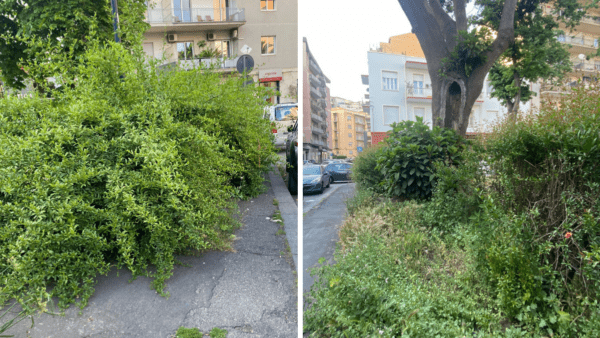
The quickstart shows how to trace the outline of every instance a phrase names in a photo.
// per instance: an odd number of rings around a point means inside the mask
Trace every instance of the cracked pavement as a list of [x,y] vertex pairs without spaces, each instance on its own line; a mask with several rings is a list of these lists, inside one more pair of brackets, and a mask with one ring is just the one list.
[[[107,276],[98,276],[95,294],[90,298],[88,306],[81,310],[74,305],[64,312],[64,316],[34,315],[35,326],[30,329],[31,321],[25,320],[4,333],[19,338],[139,337],[150,338],[154,337],[167,338],[172,337],[180,326],[199,328],[201,332],[207,333],[214,327],[226,329],[228,338],[285,338],[298,336],[298,306],[296,273],[291,257],[286,258],[285,236],[276,235],[281,225],[268,220],[278,208],[272,204],[275,194],[270,182],[266,180],[267,192],[249,201],[241,201],[238,206],[243,214],[243,227],[236,231],[235,252],[209,252],[196,256],[180,256],[176,258],[186,266],[176,265],[171,278],[166,281],[165,291],[171,295],[166,299],[150,288],[151,279],[142,276],[129,283],[132,274],[125,270],[112,269]],[[283,182],[271,180],[275,186]]]

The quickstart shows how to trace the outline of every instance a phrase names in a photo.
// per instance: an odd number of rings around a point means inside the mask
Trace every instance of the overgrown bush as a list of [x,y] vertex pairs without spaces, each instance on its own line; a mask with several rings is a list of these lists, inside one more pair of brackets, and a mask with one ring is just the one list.
[[14,298],[27,309],[43,309],[50,297],[58,297],[61,308],[76,301],[84,307],[94,290],[95,276],[106,273],[114,265],[129,269],[134,276],[146,275],[154,278],[152,286],[163,295],[165,282],[171,276],[175,254],[191,250],[223,249],[228,247],[228,239],[236,224],[231,215],[236,207],[233,197],[257,194],[263,173],[272,159],[269,125],[263,118],[262,88],[243,87],[240,79],[223,77],[205,70],[160,70],[152,63],[116,44],[105,46],[92,46],[75,69],[55,77],[63,86],[51,100],[36,97],[25,99],[0,99],[0,290],[0,305]]
[[423,123],[423,119],[417,116],[417,122],[405,121],[391,125],[393,130],[385,141],[386,147],[383,148],[379,157],[377,167],[383,177],[382,188],[388,195],[408,199],[426,199],[431,197],[435,183],[435,170],[434,163],[441,162],[446,166],[458,165],[461,161],[461,153],[467,142],[453,130],[435,126],[431,129]]
[[356,157],[352,167],[352,179],[356,184],[357,190],[369,190],[373,192],[383,192],[381,184],[383,180],[383,176],[379,170],[376,170],[377,162],[382,152],[383,148],[380,146],[374,146],[372,147],[368,147]]

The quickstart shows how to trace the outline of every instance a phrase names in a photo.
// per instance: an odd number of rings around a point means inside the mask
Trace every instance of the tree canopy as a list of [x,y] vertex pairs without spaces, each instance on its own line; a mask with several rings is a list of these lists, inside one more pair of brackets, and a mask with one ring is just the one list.
[[[8,85],[15,88],[23,88],[25,79],[36,75],[26,73],[26,65],[37,62],[43,62],[57,56],[68,55],[73,62],[85,51],[88,41],[92,35],[97,39],[108,41],[113,40],[113,25],[110,0],[5,0],[0,3],[0,26],[4,28],[0,34],[0,69],[3,81]],[[143,15],[146,8],[145,1],[141,0],[120,0],[119,5],[120,34],[124,43],[130,46],[139,45],[144,30],[147,24],[143,21]],[[42,80],[34,78],[34,83]]]

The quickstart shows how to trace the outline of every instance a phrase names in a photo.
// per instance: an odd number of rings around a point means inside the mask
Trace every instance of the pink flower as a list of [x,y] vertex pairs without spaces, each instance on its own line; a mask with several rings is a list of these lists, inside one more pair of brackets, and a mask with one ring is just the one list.
[[572,235],[572,233],[571,232],[567,232],[565,235],[565,239],[566,237],[567,239],[571,237]]

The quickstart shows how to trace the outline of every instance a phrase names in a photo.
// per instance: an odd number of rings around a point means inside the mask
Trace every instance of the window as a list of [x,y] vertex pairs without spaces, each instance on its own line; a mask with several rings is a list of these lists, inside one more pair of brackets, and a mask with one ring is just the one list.
[[232,52],[231,54],[230,41],[228,40],[218,40],[214,42],[215,51],[216,50],[220,53],[220,57],[228,58],[231,57]]
[[264,36],[262,37],[261,38],[261,54],[264,55],[271,55],[275,54],[275,36]]
[[192,60],[193,58],[193,43],[191,42],[180,42],[182,43],[177,43],[177,47],[178,57],[179,60]]
[[351,116],[347,116],[347,121],[351,121]]
[[264,11],[268,11],[275,10],[275,0],[261,0],[260,2],[261,10]]
[[352,138],[350,137],[352,137],[352,133],[348,133],[348,137]]
[[191,20],[191,10],[190,1],[188,0],[173,0],[174,21],[177,22],[190,22]]
[[349,154],[352,155],[353,153],[352,149],[351,151],[350,149]]
[[566,38],[565,40],[565,35],[562,34],[557,36],[557,40],[560,42],[565,42]]
[[384,115],[384,125],[390,125],[395,122],[399,122],[399,107],[397,106],[385,106],[383,107]]
[[594,39],[594,43],[593,44],[594,48],[598,48],[598,39]]
[[423,82],[424,76],[421,74],[413,74],[413,85],[414,95],[423,95]]
[[348,124],[348,129],[352,129],[352,128],[351,124]]
[[349,142],[349,146],[351,147],[352,146],[352,142]]
[[382,74],[382,90],[390,90],[397,91],[398,89],[398,76],[397,72],[383,71]]

